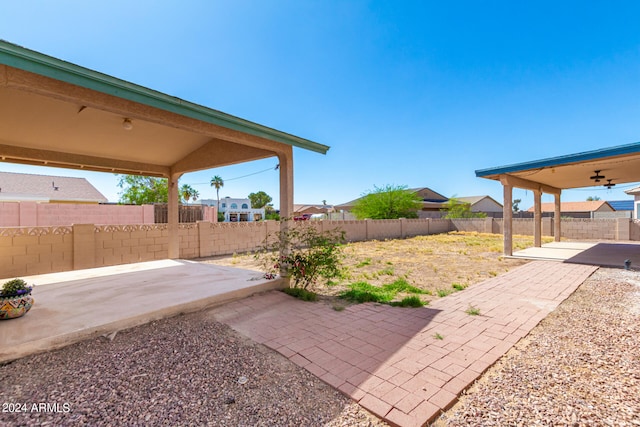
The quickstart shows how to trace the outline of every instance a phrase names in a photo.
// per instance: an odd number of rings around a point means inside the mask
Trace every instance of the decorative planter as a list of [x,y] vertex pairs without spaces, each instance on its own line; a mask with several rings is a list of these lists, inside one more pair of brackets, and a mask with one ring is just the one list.
[[16,296],[0,296],[0,320],[10,319],[20,317],[27,313],[31,308],[34,302],[31,292]]

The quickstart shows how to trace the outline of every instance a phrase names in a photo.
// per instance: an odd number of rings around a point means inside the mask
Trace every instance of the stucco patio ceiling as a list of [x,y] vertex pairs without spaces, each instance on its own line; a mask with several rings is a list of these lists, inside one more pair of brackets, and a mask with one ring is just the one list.
[[[277,156],[280,167],[280,215],[285,218],[293,213],[293,146],[325,154],[329,147],[134,84],[0,40],[0,161],[128,174],[135,174],[168,178],[168,225],[169,233],[168,258],[179,258],[178,217],[178,180],[183,173]],[[280,225],[286,228],[286,221]]]
[[[489,179],[500,180],[504,176],[514,177],[531,182],[558,189],[565,189],[589,187],[607,184],[609,179],[614,184],[619,184],[640,181],[640,142],[598,150],[556,157],[487,169],[476,170],[476,176]],[[596,175],[594,171],[600,171],[599,174],[604,177],[598,182],[590,178]]]
[[[85,169],[109,172],[168,177],[172,175],[281,155],[294,146],[325,154],[329,147],[195,104],[5,42],[0,40],[0,161]],[[129,120],[132,128],[126,129],[125,119]]]

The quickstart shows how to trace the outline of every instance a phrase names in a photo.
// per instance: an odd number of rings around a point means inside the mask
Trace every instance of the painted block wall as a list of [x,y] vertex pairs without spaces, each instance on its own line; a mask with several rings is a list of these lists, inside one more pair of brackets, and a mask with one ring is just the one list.
[[[29,275],[164,259],[168,257],[168,228],[166,224],[139,224],[109,225],[77,224],[73,226],[45,227],[0,227],[0,279]],[[203,222],[179,225],[180,257],[186,259],[255,251],[262,246],[267,236],[272,235],[280,229],[280,223],[275,220],[249,223],[217,223]],[[291,227],[311,225],[320,231],[339,228],[345,231],[347,241],[379,240],[457,231],[502,232],[502,220],[486,218],[482,219],[456,220],[435,219],[344,221],[312,221],[303,224],[290,223]],[[563,238],[595,240],[640,240],[640,221],[623,218],[613,219],[570,219],[561,221]],[[533,235],[533,219],[514,219],[514,234]],[[543,222],[543,233],[553,229],[552,222]]]

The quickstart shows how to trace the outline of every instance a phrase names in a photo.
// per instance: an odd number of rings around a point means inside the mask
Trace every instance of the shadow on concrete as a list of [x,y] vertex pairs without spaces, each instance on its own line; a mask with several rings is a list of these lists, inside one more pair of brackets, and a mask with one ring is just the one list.
[[640,243],[598,243],[591,247],[580,252],[576,255],[569,258],[563,262],[614,268],[625,268],[625,263],[628,259],[630,268],[636,270],[640,269]]

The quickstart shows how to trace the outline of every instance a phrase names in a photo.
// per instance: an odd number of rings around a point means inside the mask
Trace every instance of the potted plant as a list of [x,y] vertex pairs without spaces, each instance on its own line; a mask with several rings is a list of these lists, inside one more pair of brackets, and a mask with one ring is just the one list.
[[33,287],[28,285],[23,279],[13,279],[5,282],[0,291],[0,320],[9,319],[20,317],[27,313],[32,306],[34,301],[31,295]]

